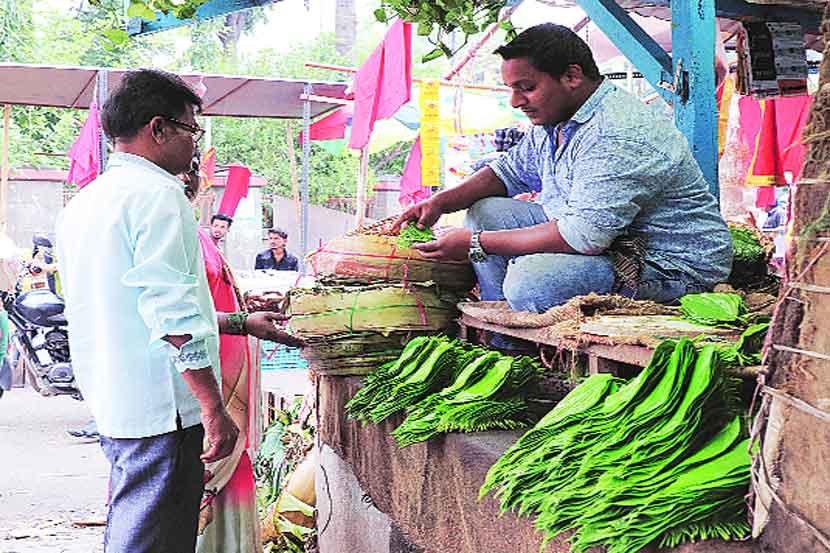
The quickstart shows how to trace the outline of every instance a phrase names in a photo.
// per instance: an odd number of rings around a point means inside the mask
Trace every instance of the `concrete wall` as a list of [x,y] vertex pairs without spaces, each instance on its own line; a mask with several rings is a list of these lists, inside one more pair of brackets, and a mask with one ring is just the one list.
[[[12,178],[9,182],[9,220],[8,235],[21,247],[31,246],[31,238],[34,233],[54,234],[56,219],[64,204],[63,182],[65,171],[22,171],[22,173],[37,173],[36,177]],[[234,223],[223,245],[223,250],[233,268],[239,270],[253,270],[255,254],[268,248],[266,231],[263,227],[263,187],[251,186],[248,197],[241,200],[234,217]],[[351,214],[311,204],[309,208],[309,251],[316,249],[320,244],[353,229],[354,218]],[[289,233],[288,249],[302,259],[305,252],[300,251],[300,226],[293,200],[277,197],[274,201],[274,222]],[[213,213],[219,207],[225,188],[217,185],[214,189]],[[201,219],[204,226],[209,225],[210,216]]]
[[[321,241],[325,242],[354,229],[354,215],[316,205],[309,205],[309,228],[308,251],[300,252],[301,227],[293,199],[274,197],[274,224],[288,233],[288,250],[301,259],[305,254],[318,248]],[[232,268],[240,270],[253,270],[256,253],[268,249],[267,229],[263,228],[262,209],[263,200],[262,189],[252,187],[247,198],[241,200],[234,218],[234,223],[225,241],[224,252],[230,263]],[[217,186],[214,207],[215,211],[220,204],[224,189]]]
[[17,245],[23,247],[31,247],[31,238],[34,233],[44,233],[51,236],[54,232],[56,214],[63,208],[63,183],[44,180],[18,180],[10,179],[9,184],[8,211],[9,221],[7,232]]

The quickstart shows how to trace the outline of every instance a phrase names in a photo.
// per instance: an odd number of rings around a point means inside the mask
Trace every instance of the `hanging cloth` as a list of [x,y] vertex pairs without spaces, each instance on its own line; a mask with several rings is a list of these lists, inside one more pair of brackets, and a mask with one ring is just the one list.
[[95,179],[100,172],[100,123],[97,104],[92,102],[89,108],[89,114],[81,129],[79,136],[69,151],[70,165],[67,177],[67,182],[75,183],[79,189]]

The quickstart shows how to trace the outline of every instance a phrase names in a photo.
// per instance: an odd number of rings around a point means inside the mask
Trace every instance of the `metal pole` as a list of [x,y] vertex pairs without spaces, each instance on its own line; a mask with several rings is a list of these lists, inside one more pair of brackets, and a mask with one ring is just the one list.
[[366,146],[360,150],[360,157],[358,178],[356,200],[355,229],[360,229],[364,225],[367,200],[368,173],[369,153],[369,148]]
[[212,118],[208,116],[204,117],[205,123],[204,150],[205,152],[211,148],[213,144],[213,129]]
[[[309,181],[310,159],[310,140],[311,110],[311,103],[308,99],[303,102],[303,148],[302,171],[301,196],[302,203],[301,210],[301,237],[302,265],[301,270],[305,269],[304,255],[308,252],[309,230]],[[307,99],[312,93],[312,86],[309,82],[304,84],[304,94]]]
[[9,189],[8,185],[10,168],[9,165],[9,148],[10,134],[11,112],[12,106],[9,104],[5,104],[3,110],[3,136],[2,157],[0,161],[0,233],[5,233],[8,226],[8,203]]
[[[99,108],[101,108],[106,101],[108,96],[108,71],[104,69],[98,70],[96,81],[96,101]],[[108,159],[107,138],[102,127],[99,132],[100,152],[100,170],[102,173],[105,169]]]

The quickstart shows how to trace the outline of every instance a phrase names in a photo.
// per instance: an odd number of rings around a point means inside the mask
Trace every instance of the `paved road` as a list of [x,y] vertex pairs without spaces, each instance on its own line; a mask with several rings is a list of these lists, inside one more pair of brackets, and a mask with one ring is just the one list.
[[83,442],[66,435],[66,429],[81,427],[89,417],[84,404],[67,397],[42,398],[30,388],[7,391],[0,400],[0,553],[101,553],[103,531],[101,527],[77,527],[78,523],[104,521],[106,510],[105,506],[108,466],[97,442]]

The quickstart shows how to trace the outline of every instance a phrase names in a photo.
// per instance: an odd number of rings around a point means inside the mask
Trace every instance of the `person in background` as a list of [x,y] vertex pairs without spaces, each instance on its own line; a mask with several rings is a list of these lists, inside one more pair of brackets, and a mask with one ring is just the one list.
[[[441,192],[405,210],[393,227],[409,223],[431,228],[442,214],[467,209],[465,229],[450,230],[434,241],[415,245],[425,257],[436,259],[470,259],[477,274],[483,300],[505,300],[514,311],[543,312],[578,295],[615,293],[669,304],[685,294],[710,290],[729,276],[732,260],[732,242],[725,222],[684,136],[671,121],[601,77],[588,45],[568,27],[547,23],[529,28],[495,51],[502,57],[502,78],[512,90],[511,105],[525,113],[533,125],[517,145],[457,186]],[[525,349],[527,345],[496,335],[490,344],[502,349]],[[516,201],[515,195],[539,191],[534,201]]]
[[218,246],[221,241],[226,237],[233,222],[233,220],[230,216],[223,214],[214,214],[211,219],[210,233],[210,237],[215,245]]
[[200,503],[204,487],[204,464],[228,457],[236,446],[239,430],[226,410],[219,383],[219,330],[191,206],[182,192],[183,184],[176,175],[189,170],[196,144],[204,133],[194,119],[203,102],[179,76],[151,69],[126,72],[102,108],[102,126],[115,147],[106,170],[71,200],[57,220],[57,258],[63,282],[70,342],[76,379],[101,433],[101,446],[112,468],[110,475],[110,499],[104,539],[104,553],[192,553],[195,549]]
[[298,259],[286,249],[288,234],[283,230],[279,228],[271,228],[268,232],[269,249],[257,254],[255,262],[255,270],[273,270],[298,271]]

